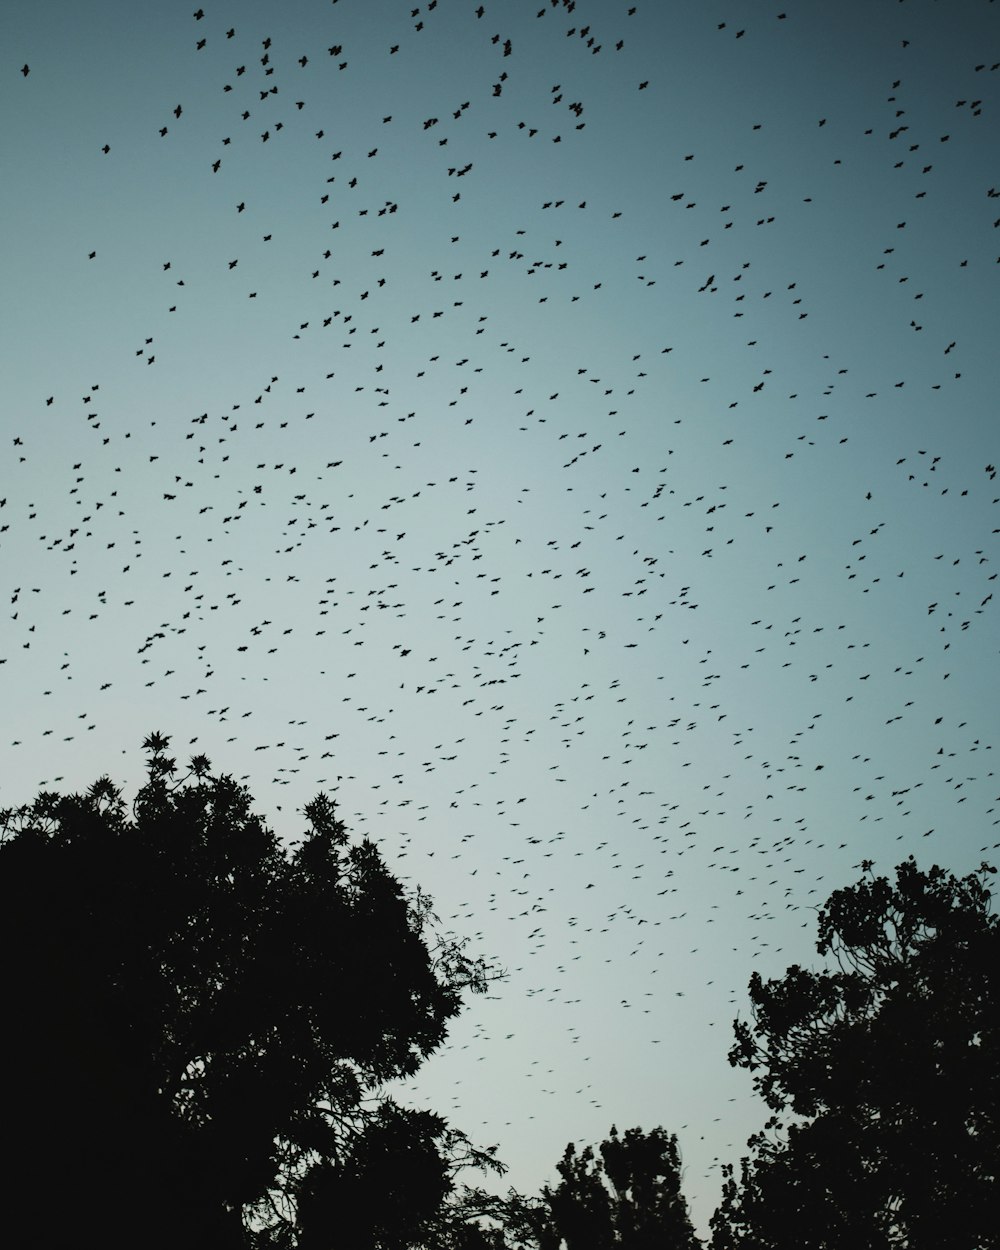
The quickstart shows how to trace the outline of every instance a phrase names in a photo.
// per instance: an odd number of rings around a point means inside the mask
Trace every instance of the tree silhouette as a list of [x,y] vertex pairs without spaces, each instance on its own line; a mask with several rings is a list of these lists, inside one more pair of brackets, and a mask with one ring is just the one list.
[[680,1186],[681,1161],[676,1137],[659,1128],[648,1132],[632,1127],[620,1137],[613,1125],[609,1137],[599,1147],[600,1159],[589,1146],[579,1153],[569,1144],[557,1168],[561,1178],[555,1188],[543,1187],[542,1197],[549,1214],[549,1232],[553,1235],[552,1248],[565,1244],[567,1250],[692,1250],[700,1244],[695,1236]]
[[369,840],[352,845],[331,799],[322,794],[304,809],[309,828],[291,854],[252,811],[249,792],[196,756],[181,777],[162,734],[146,739],[148,777],[129,814],[118,789],[103,777],[81,795],[41,794],[30,806],[0,812],[0,960],[5,1026],[0,1035],[0,1066],[5,1075],[3,1182],[33,1231],[22,1244],[56,1247],[86,1238],[103,1247],[303,1247],[387,1248],[405,1242],[450,1189],[461,1166],[504,1168],[435,1114],[400,1109],[380,1092],[386,1081],[411,1074],[442,1041],[466,990],[483,991],[496,972],[437,931],[427,896],[406,897]]
[[528,1198],[511,1189],[505,1199],[466,1186],[460,1197],[442,1206],[440,1222],[432,1227],[434,1235],[418,1243],[429,1250],[577,1250],[696,1250],[701,1245],[694,1233],[680,1186],[681,1163],[676,1137],[659,1128],[648,1132],[632,1127],[621,1138],[613,1125],[609,1137],[599,1146],[599,1155],[591,1145],[579,1152],[571,1142],[556,1166],[561,1179],[555,1187],[544,1186],[539,1198]]
[[782,979],[764,983],[756,973],[750,983],[753,1024],[737,1021],[730,1062],[755,1072],[755,1085],[774,1113],[763,1132],[751,1138],[739,1179],[728,1167],[722,1201],[712,1220],[714,1250],[774,1250],[791,1246],[973,1250],[1000,1246],[998,1167],[1000,1163],[1000,925],[991,913],[986,866],[960,880],[936,866],[922,873],[912,857],[897,867],[895,885],[869,872],[856,885],[835,892],[820,913],[818,952],[832,957],[834,968],[819,973],[792,966]]

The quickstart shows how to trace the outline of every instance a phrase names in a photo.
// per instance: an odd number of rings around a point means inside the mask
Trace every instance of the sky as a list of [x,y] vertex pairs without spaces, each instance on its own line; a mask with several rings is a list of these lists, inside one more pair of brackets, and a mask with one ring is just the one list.
[[0,26],[0,357],[0,587],[6,611],[0,633],[0,806],[81,789],[106,773],[131,796],[143,779],[142,738],[161,730],[181,762],[197,752],[245,784],[282,840],[303,835],[302,805],[326,790],[355,836],[375,839],[393,872],[432,895],[441,924],[508,973],[457,1018],[446,1046],[395,1097],[437,1110],[509,1166],[497,1187],[539,1192],[568,1143],[600,1143],[614,1123],[677,1133],[695,1227],[706,1233],[722,1174],[767,1116],[749,1075],[726,1062],[750,976],[814,965],[817,909],[870,859],[886,875],[909,854],[964,875],[998,856],[997,464],[1000,8],[987,0],[638,1],[304,0],[136,4],[7,1]]

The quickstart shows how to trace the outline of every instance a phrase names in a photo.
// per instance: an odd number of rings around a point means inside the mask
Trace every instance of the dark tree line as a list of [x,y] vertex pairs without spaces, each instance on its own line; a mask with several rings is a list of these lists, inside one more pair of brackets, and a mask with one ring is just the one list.
[[614,1126],[596,1151],[591,1145],[579,1151],[571,1142],[556,1165],[559,1181],[553,1186],[544,1185],[539,1195],[531,1198],[510,1189],[505,1198],[465,1185],[443,1204],[437,1221],[428,1224],[415,1250],[561,1250],[690,1250],[697,1250],[701,1243],[696,1238],[681,1190],[681,1161],[676,1137],[659,1127],[647,1132],[635,1127],[620,1135]]
[[[182,775],[162,735],[147,738],[148,776],[130,811],[107,777],[81,795],[42,794],[29,806],[0,812],[0,956],[3,1179],[8,1208],[27,1231],[9,1244],[57,1248],[86,1240],[107,1249],[308,1250],[692,1250],[698,1245],[683,1197],[678,1140],[663,1129],[612,1131],[599,1148],[569,1145],[556,1167],[559,1180],[532,1197],[457,1184],[462,1168],[506,1169],[437,1113],[402,1108],[382,1092],[387,1081],[412,1074],[441,1043],[467,992],[482,991],[498,973],[440,932],[426,895],[406,895],[368,840],[353,844],[326,795],[306,806],[303,838],[287,850],[252,811],[249,792],[196,756]],[[999,1250],[1000,926],[990,910],[989,867],[960,879],[937,867],[922,872],[911,857],[896,869],[895,882],[871,874],[832,895],[819,915],[820,972],[793,966],[778,980],[750,979],[751,1019],[737,1022],[730,1062],[749,1071],[772,1115],[738,1167],[727,1167],[722,1199],[712,1219],[711,1250]]]

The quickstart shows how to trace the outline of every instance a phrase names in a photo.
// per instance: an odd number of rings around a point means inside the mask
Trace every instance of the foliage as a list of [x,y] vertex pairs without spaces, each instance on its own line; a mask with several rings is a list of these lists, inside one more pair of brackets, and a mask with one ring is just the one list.
[[835,892],[820,913],[818,950],[833,966],[819,973],[792,966],[781,980],[750,979],[753,1024],[737,1021],[730,1062],[754,1072],[755,1085],[774,1113],[763,1132],[751,1138],[739,1179],[729,1167],[721,1205],[712,1220],[715,1249],[773,1250],[793,1246],[979,1250],[1000,1245],[996,1220],[1000,1150],[1000,925],[990,911],[989,865],[960,880],[936,866],[922,873],[912,857],[897,867],[895,884],[869,873],[853,886]]
[[342,1243],[374,1249],[400,1244],[451,1188],[459,1166],[503,1168],[490,1151],[478,1151],[438,1116],[400,1109],[380,1092],[387,1081],[411,1074],[441,1044],[466,990],[483,991],[496,973],[439,932],[427,897],[407,898],[370,841],[352,844],[330,798],[321,795],[305,808],[308,830],[290,854],[252,810],[250,793],[197,756],[180,776],[164,736],[148,737],[148,777],[129,814],[118,789],[103,777],[81,795],[42,794],[28,807],[0,812],[0,963],[6,1020],[0,1052],[7,1083],[4,1095],[5,1183],[37,1225],[33,1244],[72,1244],[84,1234],[103,1246],[318,1247]]
[[680,1188],[681,1163],[676,1138],[659,1127],[647,1133],[634,1127],[620,1137],[614,1125],[597,1153],[591,1145],[578,1152],[571,1142],[556,1166],[561,1179],[555,1187],[544,1186],[539,1198],[527,1198],[510,1189],[505,1199],[467,1188],[459,1201],[444,1207],[451,1217],[436,1229],[437,1236],[422,1244],[434,1250],[558,1250],[565,1245],[566,1250],[695,1250],[698,1246]]
[[548,1209],[550,1238],[540,1242],[542,1250],[564,1244],[568,1250],[654,1250],[684,1250],[698,1246],[680,1188],[681,1162],[676,1138],[659,1127],[647,1133],[638,1128],[628,1129],[621,1138],[613,1125],[609,1137],[599,1147],[600,1159],[589,1145],[579,1154],[570,1143],[557,1167],[561,1179],[555,1188],[543,1187],[542,1198]]

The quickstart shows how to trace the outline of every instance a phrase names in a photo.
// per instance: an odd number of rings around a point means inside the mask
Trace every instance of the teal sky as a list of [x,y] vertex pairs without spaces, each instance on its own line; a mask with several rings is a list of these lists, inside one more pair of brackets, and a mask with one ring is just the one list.
[[550,1179],[566,1142],[599,1142],[613,1123],[678,1132],[693,1216],[705,1232],[725,1161],[736,1161],[765,1111],[725,1058],[749,979],[814,959],[815,909],[869,858],[885,873],[908,854],[967,873],[998,850],[996,553],[998,194],[996,162],[1000,19],[988,0],[742,3],[494,2],[354,0],[185,5],[8,1],[0,30],[0,352],[0,588],[7,611],[0,637],[0,805],[84,786],[106,771],[131,794],[142,776],[141,739],[154,728],[246,782],[279,835],[298,837],[303,803],[332,789],[352,830],[377,840],[394,871],[432,894],[444,923],[510,972],[487,1000],[472,1000],[444,1049],[400,1096],[425,1100],[509,1164],[507,1182],[532,1193]]

